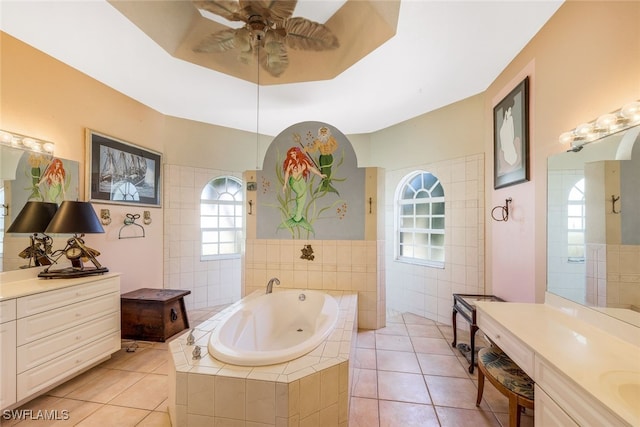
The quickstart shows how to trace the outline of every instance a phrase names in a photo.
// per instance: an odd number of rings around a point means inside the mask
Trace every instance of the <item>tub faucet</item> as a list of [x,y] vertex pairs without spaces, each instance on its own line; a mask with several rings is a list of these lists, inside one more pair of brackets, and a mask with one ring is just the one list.
[[271,278],[268,283],[267,286],[266,294],[268,294],[272,293],[273,288],[273,284],[280,285],[280,280],[277,278]]

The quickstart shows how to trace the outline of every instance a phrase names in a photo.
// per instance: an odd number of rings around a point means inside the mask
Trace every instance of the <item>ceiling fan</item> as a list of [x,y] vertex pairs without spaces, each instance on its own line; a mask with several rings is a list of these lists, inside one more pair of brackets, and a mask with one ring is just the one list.
[[209,35],[198,43],[192,50],[202,53],[223,52],[234,49],[239,50],[238,59],[244,63],[249,63],[256,55],[261,67],[274,77],[278,77],[287,69],[289,62],[287,48],[318,51],[335,49],[340,46],[337,38],[325,25],[300,17],[292,17],[298,0],[192,0],[195,6],[231,21],[240,21],[246,23],[243,27],[236,29],[225,29]]

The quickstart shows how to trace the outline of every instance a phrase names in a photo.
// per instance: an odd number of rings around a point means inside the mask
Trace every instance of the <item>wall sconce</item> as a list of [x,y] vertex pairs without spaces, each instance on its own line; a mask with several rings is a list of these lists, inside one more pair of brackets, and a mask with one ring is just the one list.
[[53,154],[55,146],[54,143],[26,136],[3,130],[0,130],[0,144],[3,145],[19,149],[35,152],[42,152],[48,154]]
[[580,151],[584,145],[607,136],[627,129],[640,123],[640,101],[634,101],[624,105],[622,108],[613,112],[604,114],[592,121],[578,125],[575,129],[562,133],[559,137],[560,144],[571,144],[569,151]]

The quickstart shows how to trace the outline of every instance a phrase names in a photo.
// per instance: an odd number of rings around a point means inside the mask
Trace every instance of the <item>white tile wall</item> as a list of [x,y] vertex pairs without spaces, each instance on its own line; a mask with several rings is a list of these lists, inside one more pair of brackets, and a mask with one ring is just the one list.
[[[377,241],[269,240],[247,239],[243,258],[214,261],[200,261],[199,198],[201,190],[208,181],[220,175],[242,176],[236,173],[175,165],[165,165],[165,259],[164,288],[189,289],[192,293],[184,299],[189,309],[233,302],[257,289],[264,288],[270,277],[278,277],[285,287],[357,291],[360,299],[359,320],[361,328],[374,329],[384,326],[387,306],[399,311],[407,311],[450,324],[451,293],[484,293],[484,158],[482,154],[388,172],[385,178],[385,216],[384,238]],[[446,220],[445,269],[440,269],[395,262],[394,257],[393,201],[395,188],[402,177],[416,169],[428,170],[439,177],[445,188]],[[312,261],[299,259],[303,244],[312,244],[316,258]]]
[[199,209],[201,191],[209,181],[220,176],[229,175],[242,178],[240,174],[224,171],[173,165],[164,165],[164,212],[165,216],[164,265],[164,288],[190,290],[191,294],[185,297],[185,303],[188,309],[196,309],[234,302],[240,299],[242,274],[241,257],[211,261],[201,261],[200,256]]
[[[460,158],[386,172],[385,239],[384,257],[386,300],[389,309],[403,312],[411,312],[447,324],[451,324],[452,293],[483,294],[484,288],[484,155],[480,154]],[[440,179],[445,191],[445,268],[437,268],[398,262],[395,257],[395,220],[396,216],[394,208],[395,192],[403,177],[417,170],[422,170],[432,173]]]

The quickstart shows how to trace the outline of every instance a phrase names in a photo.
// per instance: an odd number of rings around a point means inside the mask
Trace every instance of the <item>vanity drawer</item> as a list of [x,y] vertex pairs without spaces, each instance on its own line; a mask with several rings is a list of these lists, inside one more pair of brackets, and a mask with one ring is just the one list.
[[534,352],[523,342],[514,336],[507,330],[488,316],[479,310],[477,314],[477,324],[481,331],[495,344],[499,347],[528,375],[532,378],[534,371]]
[[[628,426],[629,424],[623,421],[616,415],[605,407],[597,400],[563,374],[546,362],[543,358],[536,356],[535,361],[535,377],[536,385],[543,389],[546,394],[554,401],[573,419],[581,426],[587,427],[591,426],[595,427],[606,426],[612,427],[621,426]],[[535,404],[538,405],[538,396],[537,394]]]
[[120,295],[117,291],[113,293],[59,308],[24,318],[18,319],[17,324],[18,346],[40,339],[59,332],[74,326],[85,323],[113,312],[119,312]]
[[17,375],[17,400],[22,400],[48,387],[55,385],[63,380],[84,369],[89,367],[105,358],[120,349],[120,333],[118,331],[110,335],[99,340],[89,343],[73,352],[63,355],[35,368]]
[[87,323],[82,324],[75,327],[27,344],[18,347],[17,352],[17,372],[21,373],[29,369],[33,368],[59,356],[70,352],[82,346],[89,345],[94,341],[119,330],[120,319],[117,313],[112,313]]
[[535,400],[534,419],[535,425],[540,427],[549,426],[578,427],[574,420],[570,417],[567,414],[555,401],[553,401],[539,385],[535,383]]
[[0,301],[0,323],[2,323],[16,319],[16,299],[11,299],[7,300]]
[[120,291],[119,278],[114,277],[93,282],[45,292],[20,298],[17,301],[17,317],[21,318],[54,309],[109,293]]

